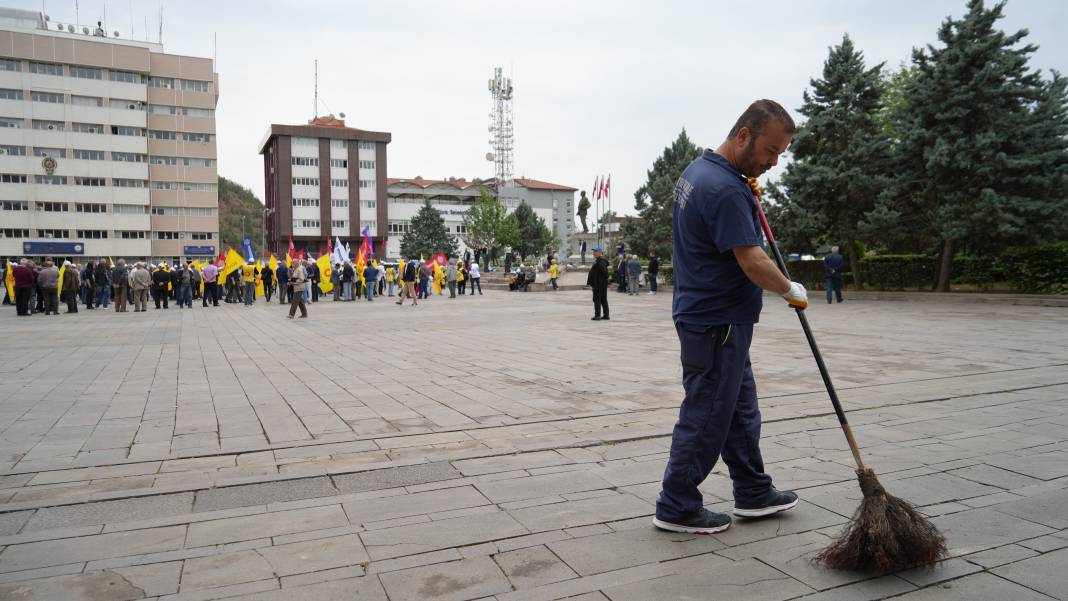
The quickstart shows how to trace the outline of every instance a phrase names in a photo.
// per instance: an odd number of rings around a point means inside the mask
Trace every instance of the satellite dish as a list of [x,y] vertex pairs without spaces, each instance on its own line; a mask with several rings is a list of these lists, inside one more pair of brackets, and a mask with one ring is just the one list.
[[84,27],[84,25],[82,29],[83,34],[88,35],[90,32],[88,27]]
[[75,26],[73,25],[68,24],[67,29],[68,32],[70,33],[74,33],[75,31]]
[[61,24],[57,24],[57,30],[62,31],[64,28],[62,24],[60,23]]
[[113,36],[117,38],[119,37],[119,30],[118,32],[117,30],[113,32]]
[[486,161],[491,161],[491,162],[495,160],[495,155],[491,152],[487,152],[485,156]]
[[340,112],[339,115],[340,118],[343,119],[347,116],[345,114],[344,112]]

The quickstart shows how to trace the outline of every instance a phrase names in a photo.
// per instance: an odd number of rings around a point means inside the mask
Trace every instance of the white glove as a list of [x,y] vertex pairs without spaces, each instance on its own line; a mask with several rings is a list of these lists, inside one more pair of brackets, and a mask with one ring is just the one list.
[[807,292],[803,285],[797,282],[791,282],[789,290],[782,295],[788,305],[794,308],[804,310],[808,305]]

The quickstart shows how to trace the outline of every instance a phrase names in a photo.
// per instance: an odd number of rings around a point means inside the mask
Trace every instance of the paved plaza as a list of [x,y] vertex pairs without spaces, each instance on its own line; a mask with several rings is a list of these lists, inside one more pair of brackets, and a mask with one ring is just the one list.
[[[951,557],[934,568],[881,576],[827,571],[810,561],[850,517],[860,499],[851,459],[796,319],[778,299],[768,298],[752,351],[764,419],[763,454],[778,487],[796,489],[802,501],[793,511],[760,520],[737,520],[727,532],[707,537],[656,532],[650,522],[681,393],[678,344],[670,318],[670,295],[632,297],[611,293],[612,322],[590,322],[589,291],[522,293],[488,290],[484,296],[431,299],[411,308],[388,301],[313,304],[310,319],[288,320],[279,304],[125,313],[89,311],[55,317],[18,318],[9,306],[0,317],[0,599],[69,600],[203,599],[276,600],[714,600],[1068,600],[1068,308],[995,303],[851,299],[841,305],[813,304],[809,316],[866,458],[889,491],[912,501],[945,533]],[[713,511],[731,507],[730,480],[720,466],[701,487]]]

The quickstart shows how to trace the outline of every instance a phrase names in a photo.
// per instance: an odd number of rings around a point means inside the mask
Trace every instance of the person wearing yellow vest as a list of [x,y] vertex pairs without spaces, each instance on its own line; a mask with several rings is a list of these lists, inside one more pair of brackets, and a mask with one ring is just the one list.
[[551,261],[549,269],[550,280],[552,287],[554,291],[558,290],[558,285],[557,281],[559,273],[559,269],[556,258]]
[[388,296],[393,297],[396,285],[396,272],[392,266],[387,266],[385,274],[385,279],[387,287]]
[[244,282],[245,294],[244,302],[245,306],[252,306],[255,300],[256,280],[256,269],[254,264],[249,263],[245,263],[241,268],[242,277]]
[[458,295],[464,295],[465,293],[466,267],[460,259],[457,263],[457,285]]

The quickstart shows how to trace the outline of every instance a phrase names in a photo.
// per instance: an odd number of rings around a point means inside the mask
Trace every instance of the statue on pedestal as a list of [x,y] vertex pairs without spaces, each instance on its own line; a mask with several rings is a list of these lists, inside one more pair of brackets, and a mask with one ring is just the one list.
[[581,191],[580,198],[577,209],[577,213],[580,219],[584,233],[589,233],[586,217],[591,204],[586,195],[586,191]]

